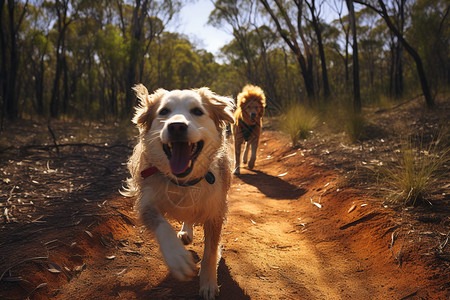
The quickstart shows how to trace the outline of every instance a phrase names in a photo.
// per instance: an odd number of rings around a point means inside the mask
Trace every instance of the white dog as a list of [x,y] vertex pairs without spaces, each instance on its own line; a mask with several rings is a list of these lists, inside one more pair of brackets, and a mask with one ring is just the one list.
[[[128,167],[132,177],[127,180],[127,186],[123,194],[127,196],[137,196],[137,208],[146,227],[155,234],[165,261],[172,274],[180,280],[187,280],[196,275],[193,259],[182,243],[187,244],[193,242],[193,224],[204,224],[204,251],[200,273],[200,295],[206,299],[214,299],[218,293],[217,276],[217,264],[220,256],[219,247],[222,226],[227,209],[226,195],[230,185],[231,164],[224,130],[227,124],[234,124],[233,110],[234,106],[232,99],[216,95],[207,88],[167,91],[159,88],[151,96],[143,85],[139,84],[133,88],[140,102],[133,120],[140,132],[139,141],[128,163]],[[177,234],[165,218],[166,215],[184,222],[181,231]]]

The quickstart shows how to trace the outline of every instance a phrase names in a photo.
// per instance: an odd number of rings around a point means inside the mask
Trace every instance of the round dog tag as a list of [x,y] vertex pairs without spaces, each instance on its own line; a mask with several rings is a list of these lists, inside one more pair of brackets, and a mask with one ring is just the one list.
[[209,171],[208,171],[206,175],[205,176],[206,181],[210,184],[214,184],[215,182],[215,177],[213,173]]

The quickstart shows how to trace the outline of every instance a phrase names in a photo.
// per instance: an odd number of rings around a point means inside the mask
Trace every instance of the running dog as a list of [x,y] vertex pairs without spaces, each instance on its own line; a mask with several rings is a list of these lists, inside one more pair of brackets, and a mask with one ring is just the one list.
[[260,87],[252,85],[246,85],[238,96],[237,99],[237,108],[234,114],[236,122],[233,128],[235,151],[235,165],[234,174],[240,174],[241,145],[245,142],[245,148],[243,156],[243,164],[247,163],[248,153],[251,145],[251,156],[248,165],[249,169],[253,169],[255,164],[257,149],[261,133],[262,123],[262,119],[266,104],[266,100],[264,92]]
[[[122,193],[127,196],[137,196],[136,207],[145,226],[156,236],[164,259],[171,273],[179,280],[187,280],[196,275],[196,267],[190,254],[182,245],[191,243],[193,239],[193,224],[202,224],[204,231],[204,250],[200,272],[200,295],[206,299],[214,299],[219,290],[217,283],[217,264],[220,257],[219,244],[222,226],[227,210],[227,193],[230,186],[231,174],[231,164],[228,147],[225,141],[225,125],[234,123],[233,111],[234,107],[233,99],[217,95],[207,88],[168,91],[160,88],[150,95],[144,85],[140,84],[133,87],[139,101],[133,121],[139,129],[139,140],[128,163],[128,168],[131,174]],[[184,223],[177,234],[164,216],[171,217]]]

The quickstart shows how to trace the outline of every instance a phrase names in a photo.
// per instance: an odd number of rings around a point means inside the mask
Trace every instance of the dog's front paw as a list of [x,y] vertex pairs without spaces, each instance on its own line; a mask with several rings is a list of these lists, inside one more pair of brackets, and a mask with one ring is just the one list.
[[215,299],[219,292],[218,284],[209,282],[210,283],[203,284],[201,285],[200,290],[200,295],[203,299],[210,300]]
[[173,244],[169,247],[160,248],[169,269],[175,278],[182,281],[186,281],[190,279],[196,275],[195,266],[193,259],[191,255],[183,246],[177,238],[178,244]]

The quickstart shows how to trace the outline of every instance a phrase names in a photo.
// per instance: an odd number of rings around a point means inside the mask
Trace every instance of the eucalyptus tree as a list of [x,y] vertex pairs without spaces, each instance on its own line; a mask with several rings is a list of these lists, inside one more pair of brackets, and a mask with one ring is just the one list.
[[410,55],[413,59],[415,63],[421,86],[422,90],[426,103],[427,107],[432,108],[434,105],[434,98],[432,97],[428,81],[422,61],[422,59],[417,51],[406,39],[404,33],[401,28],[393,22],[392,13],[389,13],[388,8],[383,0],[364,1],[358,0],[354,0],[354,2],[364,5],[374,11],[382,17],[388,27],[391,31],[397,38],[404,48]]
[[18,115],[17,88],[17,79],[20,62],[19,54],[19,48],[18,44],[20,37],[20,30],[26,14],[28,6],[28,0],[24,3],[22,2],[10,0],[6,3],[6,10],[5,7],[5,0],[0,0],[0,28],[0,35],[1,69],[0,73],[2,93],[1,94],[3,103],[2,104],[2,126],[4,114],[6,112],[8,118],[12,120],[16,119]]
[[132,6],[128,4],[123,0],[116,0],[120,19],[120,26],[128,48],[127,59],[127,69],[124,80],[125,84],[125,109],[122,111],[124,116],[131,113],[134,104],[135,98],[130,88],[138,81],[141,81],[143,72],[141,68],[138,72],[138,67],[143,65],[143,60],[145,55],[154,39],[163,32],[167,24],[181,8],[181,1],[177,0],[135,0]]
[[[309,98],[314,99],[316,95],[314,85],[313,62],[313,52],[305,36],[303,25],[304,13],[303,0],[295,0],[291,2],[286,2],[279,0],[274,0],[270,2],[267,0],[260,0],[266,10],[275,24],[278,32],[289,48],[294,54],[299,64],[303,78],[306,91]],[[300,45],[300,41],[303,46],[302,48]]]
[[208,22],[214,26],[223,29],[230,25],[231,29],[228,31],[234,36],[234,42],[226,49],[231,52],[238,51],[242,54],[242,62],[241,66],[245,66],[245,77],[251,82],[255,84],[259,84],[259,69],[256,52],[257,50],[252,42],[254,36],[250,33],[253,29],[252,24],[256,23],[255,19],[257,14],[257,7],[255,1],[249,0],[218,0],[213,2],[215,6],[209,17]]
[[352,52],[353,64],[353,107],[355,112],[358,113],[361,111],[361,102],[359,72],[359,65],[358,46],[358,42],[356,28],[356,23],[355,12],[353,2],[353,0],[346,0],[347,8],[348,9],[350,25],[352,33],[352,46],[353,54]]
[[305,2],[310,11],[310,18],[311,18],[310,22],[312,26],[316,36],[318,45],[318,50],[321,64],[322,78],[323,85],[324,89],[324,98],[328,99],[330,95],[330,89],[329,85],[328,76],[327,66],[324,47],[323,40],[323,27],[321,20],[320,21],[321,8],[323,4],[323,1],[317,5],[316,0],[305,1]]

